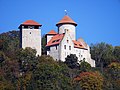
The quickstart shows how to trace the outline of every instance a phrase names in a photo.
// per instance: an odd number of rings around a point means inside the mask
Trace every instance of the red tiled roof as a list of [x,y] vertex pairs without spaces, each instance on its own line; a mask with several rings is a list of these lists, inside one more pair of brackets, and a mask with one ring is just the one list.
[[81,42],[74,40],[73,39],[74,47],[77,48],[81,48],[86,49],[82,44]]
[[38,23],[33,20],[28,20],[24,22],[20,25],[35,25],[42,26],[42,25]]
[[[60,44],[60,43],[64,36],[64,34],[58,34],[54,36],[53,36],[51,40],[48,42],[46,46],[51,46],[55,45]],[[75,40],[72,40],[74,44],[74,47],[77,48],[86,49],[84,45],[80,42]]]
[[59,44],[64,36],[64,34],[58,34],[54,36],[53,36],[51,40],[48,42],[46,46],[51,46]]
[[52,35],[57,34],[54,30],[52,30],[48,33],[46,33]]
[[62,18],[63,19],[59,21],[56,25],[57,26],[60,24],[75,24],[73,25],[77,26],[76,22],[75,22],[67,15],[66,15]]

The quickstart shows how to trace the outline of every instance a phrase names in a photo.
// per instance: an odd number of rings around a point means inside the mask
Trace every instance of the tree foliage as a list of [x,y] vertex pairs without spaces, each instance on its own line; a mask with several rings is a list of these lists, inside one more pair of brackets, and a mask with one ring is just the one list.
[[[86,90],[84,89],[91,90],[102,90],[100,89],[107,90],[120,90],[120,46],[116,46],[114,47],[111,45],[104,43],[92,44],[91,47],[91,54],[93,59],[95,59],[96,63],[97,64],[95,68],[91,68],[90,64],[84,61],[84,60],[78,64],[78,60],[76,56],[77,55],[72,55],[72,54],[68,56],[67,57],[65,62],[59,61],[60,62],[54,61],[52,57],[45,55],[40,56],[36,56],[36,50],[33,49],[28,47],[24,49],[20,48],[19,47],[19,31],[11,31],[4,33],[0,34],[0,89],[3,90]],[[43,36],[42,39],[42,46],[43,54],[45,54],[45,36]],[[102,67],[102,73],[97,73],[100,71],[99,68]]]
[[79,83],[80,86],[82,90],[102,90],[103,84],[103,77],[97,72],[84,72],[80,73],[80,75],[74,78],[74,83],[77,83],[75,82]]
[[65,58],[65,63],[69,68],[73,69],[74,68],[78,68],[79,66],[78,59],[76,55],[75,54],[71,54],[66,57],[68,58]]
[[86,72],[91,70],[91,66],[88,62],[84,62],[86,61],[84,60],[80,62],[80,71],[82,72]]
[[115,45],[113,54],[114,56],[116,61],[120,62],[120,46],[116,46]]
[[96,66],[99,67],[105,67],[111,63],[114,59],[113,52],[114,49],[113,49],[112,45],[107,44],[103,42],[99,43],[94,45],[95,44],[91,44],[91,53],[92,57],[96,62]]
[[41,90],[65,90],[69,89],[70,90],[71,88],[70,78],[68,76],[64,76],[68,74],[67,72],[68,72],[67,68],[62,65],[62,67],[56,62],[54,61],[52,57],[48,56],[43,56],[39,57],[39,62],[40,62],[37,66],[36,72],[35,70],[33,77],[35,82],[35,85],[33,85]]
[[11,55],[15,54],[16,50],[20,49],[19,48],[19,40],[20,42],[19,37],[19,31],[11,31],[4,33],[0,34],[0,49],[5,52],[3,53],[6,53],[6,55],[12,58]]

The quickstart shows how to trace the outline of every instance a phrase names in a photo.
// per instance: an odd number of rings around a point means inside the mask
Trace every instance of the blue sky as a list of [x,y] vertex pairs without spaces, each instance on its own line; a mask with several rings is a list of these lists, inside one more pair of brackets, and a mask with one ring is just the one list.
[[111,44],[114,46],[116,46],[120,45],[120,0],[0,0],[0,12],[1,10],[0,17],[0,33],[1,33],[13,30],[18,30],[18,26],[23,22],[30,19],[34,20],[38,22],[44,26],[41,27],[42,31],[42,35],[47,33],[48,32],[52,29],[55,29],[53,30],[57,31],[56,23],[60,20],[61,20],[64,15],[65,15],[64,10],[66,10],[68,11],[68,15],[76,22],[77,22],[78,26],[76,28],[76,36],[77,38],[82,37],[89,45],[92,43],[96,44],[94,43],[105,42]]

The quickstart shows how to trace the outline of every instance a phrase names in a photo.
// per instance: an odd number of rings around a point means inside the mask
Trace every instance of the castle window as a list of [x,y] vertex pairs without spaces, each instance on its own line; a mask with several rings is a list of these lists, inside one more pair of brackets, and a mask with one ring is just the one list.
[[64,49],[66,49],[66,45],[64,45]]
[[80,58],[80,54],[79,52],[79,56]]
[[71,46],[69,46],[69,50],[71,50]]
[[28,26],[29,29],[34,29],[34,26]]
[[57,47],[56,45],[56,49],[57,51]]
[[35,29],[39,29],[39,26],[34,26]]
[[69,40],[67,40],[67,43],[69,43]]
[[25,29],[29,27],[27,26],[22,26],[22,28],[26,28]]
[[30,33],[31,35],[31,32]]
[[60,39],[52,41],[52,43],[57,42],[59,42]]
[[79,46],[82,46],[80,43]]

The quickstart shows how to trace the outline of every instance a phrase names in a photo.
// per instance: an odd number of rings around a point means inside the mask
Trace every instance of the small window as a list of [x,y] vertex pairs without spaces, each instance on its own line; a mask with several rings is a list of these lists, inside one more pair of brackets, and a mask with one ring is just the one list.
[[28,26],[29,29],[34,29],[34,26]]
[[60,39],[52,41],[52,43],[57,42],[59,42]]
[[31,32],[30,33],[31,35]]
[[69,46],[69,50],[71,50],[71,46]]
[[64,45],[64,49],[66,49],[66,45]]
[[54,41],[56,40],[52,41],[52,43],[56,42]]
[[79,46],[82,46],[80,43]]
[[79,58],[81,56],[79,52]]
[[67,43],[69,43],[69,40],[67,40]]
[[57,51],[57,47],[56,45],[56,49]]

